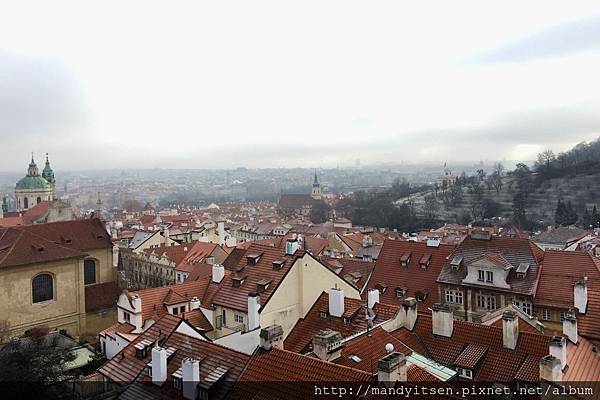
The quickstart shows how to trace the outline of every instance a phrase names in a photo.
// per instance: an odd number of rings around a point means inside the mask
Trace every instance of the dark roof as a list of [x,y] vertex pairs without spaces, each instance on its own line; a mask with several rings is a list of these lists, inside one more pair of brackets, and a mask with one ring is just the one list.
[[[368,284],[368,289],[372,289],[381,284],[387,285],[387,290],[379,296],[381,303],[400,304],[402,300],[396,296],[396,288],[404,288],[408,289],[404,297],[416,297],[416,291],[427,293],[427,297],[418,306],[420,312],[426,312],[437,300],[437,279],[443,265],[447,262],[447,257],[454,251],[454,246],[441,244],[437,247],[428,247],[426,242],[421,242],[386,240],[383,246]],[[428,268],[423,269],[419,263],[422,258],[428,255],[430,256]],[[401,265],[401,258],[410,254],[410,261],[406,267]],[[366,296],[367,291],[362,292]]]
[[312,206],[319,201],[314,199],[308,194],[282,194],[278,204],[279,208],[288,209],[299,209],[305,206]]
[[[492,257],[499,260],[504,264],[508,263],[516,268],[523,263],[528,263],[530,267],[524,278],[518,278],[513,270],[509,273],[507,282],[511,287],[510,291],[516,293],[527,295],[534,295],[539,271],[539,263],[543,257],[543,251],[528,239],[493,236],[489,239],[474,239],[470,237],[465,238],[456,248],[444,265],[438,277],[437,282],[457,285],[461,285],[463,280],[467,275],[466,265],[475,261],[483,256]],[[451,260],[457,256],[463,256],[463,265],[456,271],[451,265]]]
[[225,268],[229,270],[234,271],[244,256],[246,252],[246,250],[241,248],[236,247],[232,249],[232,250],[223,263],[222,263]]
[[560,245],[565,246],[570,243],[578,240],[584,237],[588,233],[584,230],[579,228],[573,227],[559,227],[550,230],[542,232],[532,237],[532,240],[539,243],[543,243]]
[[115,305],[121,292],[116,281],[111,282],[99,283],[85,286],[85,310],[88,312],[106,308],[113,308]]
[[90,219],[56,222],[18,227],[18,228],[29,232],[72,249],[84,252],[97,249],[110,249],[113,245],[103,223],[97,218]]

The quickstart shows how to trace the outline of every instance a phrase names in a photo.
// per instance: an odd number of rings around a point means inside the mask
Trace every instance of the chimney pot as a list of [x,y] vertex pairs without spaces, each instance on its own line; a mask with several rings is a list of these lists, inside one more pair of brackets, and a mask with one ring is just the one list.
[[260,327],[260,317],[259,313],[260,305],[260,295],[254,292],[248,294],[248,331],[251,331]]
[[503,323],[503,347],[512,350],[516,348],[518,340],[519,334],[519,320],[516,312],[512,310],[505,310],[502,317]]
[[181,369],[182,367],[183,398],[190,400],[195,400],[198,394],[198,390],[197,386],[200,380],[199,367],[199,361],[191,358],[183,358]]
[[446,337],[451,337],[453,332],[453,312],[447,304],[434,303],[432,307],[432,326],[433,334]]
[[341,317],[344,313],[344,290],[337,288],[331,288],[329,291],[329,315],[336,317]]
[[578,340],[578,329],[576,316],[572,312],[568,312],[563,321],[563,333],[572,343],[577,344]]
[[393,352],[378,360],[378,380],[389,387],[393,387],[396,382],[406,382],[407,378],[407,362],[405,356],[399,352]]
[[379,290],[375,289],[370,289],[368,292],[368,308],[374,309],[372,308],[380,301],[379,296]]
[[260,339],[260,347],[264,350],[269,350],[274,347],[276,348],[283,349],[283,328],[279,325],[271,325],[261,330],[259,335]]
[[550,355],[555,357],[560,360],[561,366],[561,371],[563,371],[567,365],[567,354],[566,349],[567,351],[566,341],[563,336],[553,336],[549,343],[549,351]]
[[213,264],[212,269],[212,282],[216,283],[220,283],[224,277],[225,271],[224,266],[220,264]]

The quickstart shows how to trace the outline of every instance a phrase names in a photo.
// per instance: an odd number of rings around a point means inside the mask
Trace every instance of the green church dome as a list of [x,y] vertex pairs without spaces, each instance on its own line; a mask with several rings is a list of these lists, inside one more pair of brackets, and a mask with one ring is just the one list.
[[50,188],[50,185],[48,181],[42,177],[38,175],[39,176],[26,176],[17,182],[15,189],[19,190],[20,189],[43,189]]

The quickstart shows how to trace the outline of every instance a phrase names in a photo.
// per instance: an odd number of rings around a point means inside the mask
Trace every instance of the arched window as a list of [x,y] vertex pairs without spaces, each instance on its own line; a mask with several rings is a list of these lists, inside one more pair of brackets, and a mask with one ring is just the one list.
[[37,199],[37,203],[38,205],[41,201],[41,197],[38,196]]
[[33,303],[48,301],[53,299],[54,292],[53,287],[53,276],[47,273],[43,273],[33,278],[32,283],[32,293]]
[[24,209],[28,209],[28,199],[26,196],[24,199]]
[[96,283],[96,264],[95,260],[91,259],[88,259],[84,260],[84,284],[87,285]]

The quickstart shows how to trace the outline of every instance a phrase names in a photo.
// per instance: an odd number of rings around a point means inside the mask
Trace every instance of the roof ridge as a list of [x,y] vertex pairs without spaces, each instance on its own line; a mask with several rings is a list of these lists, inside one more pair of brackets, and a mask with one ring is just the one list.
[[[10,246],[7,252],[4,257],[0,260],[0,264],[2,264],[8,257],[12,252],[13,251],[16,244],[21,238],[22,234],[23,236],[23,231],[21,230],[16,230],[21,232],[19,234],[17,237]],[[0,239],[12,228],[8,227],[10,228],[6,228],[4,233]]]
[[[68,251],[79,253],[79,255],[84,255],[82,256],[88,255],[88,254],[72,248],[64,246],[61,244],[50,240],[41,235],[39,235],[35,233],[25,229],[17,229],[24,233],[26,232],[27,234],[35,237],[53,245],[59,247]],[[25,227],[27,226],[22,226]]]
[[289,353],[287,354],[293,355],[299,358],[312,360],[318,363],[325,365],[337,367],[367,375],[373,377],[374,374],[355,368],[323,360],[319,358],[315,358],[311,357],[288,350],[282,349],[274,348],[269,351],[274,350],[280,352]]

